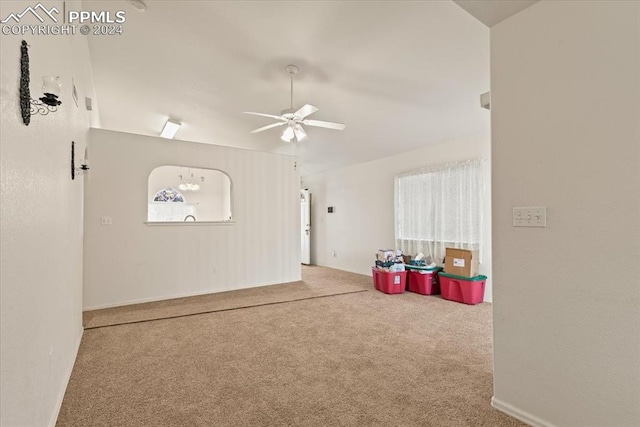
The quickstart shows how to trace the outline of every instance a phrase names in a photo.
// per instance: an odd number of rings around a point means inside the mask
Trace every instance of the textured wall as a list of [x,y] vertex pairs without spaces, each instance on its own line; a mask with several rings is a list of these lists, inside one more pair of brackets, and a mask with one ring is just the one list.
[[[299,175],[292,157],[232,148],[92,129],[89,144],[92,162],[92,170],[86,185],[85,235],[84,308],[92,308],[221,291],[300,280],[300,262]],[[220,169],[228,173],[233,183],[234,224],[209,225],[189,223],[151,226],[145,224],[147,213],[148,175],[155,167],[167,164],[182,164],[202,168]],[[100,226],[101,216],[112,216],[113,226]]]
[[[494,270],[494,320],[495,406],[538,426],[640,426],[640,284],[640,225],[639,124],[640,111],[639,50],[640,2],[575,1],[571,2],[542,1],[491,28],[492,115]],[[547,206],[547,228],[512,228],[513,206]]]
[[[83,179],[70,180],[70,144],[75,139],[78,158],[82,157],[91,120],[97,125],[97,109],[92,117],[83,106],[77,107],[71,97],[72,77],[76,83],[81,101],[86,96],[94,97],[86,38],[82,36],[32,36],[24,38],[30,45],[31,85],[32,97],[41,96],[42,75],[59,75],[63,83],[60,110],[47,116],[34,115],[29,126],[22,124],[18,95],[20,75],[20,36],[1,35],[1,130],[0,135],[1,195],[0,326],[1,330],[0,357],[1,401],[0,422],[2,426],[46,426],[54,423],[75,358],[81,334],[83,199]],[[0,16],[22,11],[34,2],[1,2]],[[62,2],[47,2],[47,6],[56,6],[62,11]],[[67,7],[79,7],[78,2],[67,2]]]

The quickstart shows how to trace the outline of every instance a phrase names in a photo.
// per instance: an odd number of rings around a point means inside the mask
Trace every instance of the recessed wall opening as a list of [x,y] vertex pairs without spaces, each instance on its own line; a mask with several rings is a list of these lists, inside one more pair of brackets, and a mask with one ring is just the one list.
[[232,183],[230,178],[225,172],[218,170],[172,165],[166,165],[155,168],[150,174],[148,181],[148,205],[147,222],[173,222],[177,223],[190,222],[219,222],[232,221]]

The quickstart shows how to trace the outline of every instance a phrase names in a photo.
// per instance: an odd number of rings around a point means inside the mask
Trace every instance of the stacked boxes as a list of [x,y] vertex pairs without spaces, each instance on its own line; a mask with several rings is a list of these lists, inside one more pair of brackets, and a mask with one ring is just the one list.
[[487,277],[482,275],[478,275],[478,252],[474,251],[454,248],[446,248],[446,254],[444,271],[433,263],[427,266],[420,253],[415,259],[403,255],[400,250],[385,249],[377,251],[375,265],[372,269],[373,282],[375,289],[387,294],[401,294],[406,290],[423,295],[429,295],[442,294],[442,298],[449,300],[472,305],[483,302],[485,285]]
[[445,267],[443,272],[439,273],[440,287],[443,299],[450,300],[467,304],[477,304],[482,302],[484,298],[485,285],[487,277],[482,275],[478,275],[479,264],[477,251],[468,250],[453,248],[446,248]]

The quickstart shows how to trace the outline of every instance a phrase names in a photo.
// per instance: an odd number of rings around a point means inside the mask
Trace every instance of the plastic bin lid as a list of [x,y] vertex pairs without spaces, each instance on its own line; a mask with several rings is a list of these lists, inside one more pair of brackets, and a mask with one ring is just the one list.
[[405,264],[405,268],[409,270],[417,270],[430,271],[428,272],[443,270],[443,267],[435,266],[436,267],[418,266]]
[[469,278],[470,277],[465,277],[451,274],[441,271],[438,275],[443,276],[449,278],[461,280],[474,282],[477,281],[485,281],[487,278],[487,276],[481,275]]

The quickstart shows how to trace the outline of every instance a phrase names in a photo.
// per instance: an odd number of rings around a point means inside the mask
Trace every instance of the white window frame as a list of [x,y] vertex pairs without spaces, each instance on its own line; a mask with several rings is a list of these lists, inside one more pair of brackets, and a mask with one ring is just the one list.
[[443,260],[446,247],[479,250],[482,259],[484,182],[485,170],[485,159],[478,158],[457,162],[435,165],[398,174],[395,179],[395,230],[396,246],[406,254],[413,255],[421,252],[439,265]]

